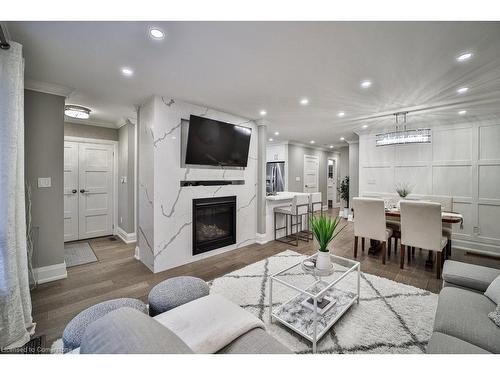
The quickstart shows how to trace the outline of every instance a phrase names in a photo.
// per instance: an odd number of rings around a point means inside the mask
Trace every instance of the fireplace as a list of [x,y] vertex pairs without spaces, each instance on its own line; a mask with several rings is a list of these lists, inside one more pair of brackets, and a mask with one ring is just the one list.
[[192,235],[193,239],[193,255],[199,254],[236,243],[236,196],[229,196],[227,197],[193,199],[193,231]]

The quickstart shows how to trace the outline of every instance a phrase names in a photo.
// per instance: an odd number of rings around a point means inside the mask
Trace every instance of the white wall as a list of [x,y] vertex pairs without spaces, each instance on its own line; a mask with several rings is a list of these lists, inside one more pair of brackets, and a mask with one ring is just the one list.
[[453,226],[453,246],[461,248],[500,254],[500,123],[463,123],[451,125],[432,126],[432,144],[375,147],[375,134],[360,134],[360,152],[359,191],[360,195],[370,192],[394,192],[396,182],[407,182],[413,185],[413,194],[446,195],[453,197],[453,210],[464,215],[464,226],[461,230],[458,224]]
[[[256,238],[257,218],[256,214],[257,210],[256,194],[257,190],[257,128],[252,121],[208,108],[168,98],[154,97],[139,110],[139,136],[140,146],[138,155],[139,169],[139,257],[151,269],[158,272],[254,243]],[[181,166],[181,153],[182,123],[189,119],[191,114],[197,115],[252,128],[248,165],[245,169],[197,168],[192,166],[185,168]],[[227,196],[237,196],[237,240],[236,244],[194,256],[192,254],[192,199],[200,198]],[[223,180],[244,179],[246,184],[239,185],[180,187],[180,180]]]

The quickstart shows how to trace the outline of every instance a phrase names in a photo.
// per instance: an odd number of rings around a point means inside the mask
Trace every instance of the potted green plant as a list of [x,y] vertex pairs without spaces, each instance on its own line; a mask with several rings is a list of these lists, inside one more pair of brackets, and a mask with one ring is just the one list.
[[404,199],[411,193],[412,187],[409,183],[400,183],[396,184],[396,191],[401,198]]
[[342,216],[347,219],[349,214],[349,176],[345,176],[345,177],[341,182],[337,190],[340,195],[341,200],[344,201],[343,215]]
[[345,226],[338,230],[337,229],[341,221],[340,217],[331,218],[324,216],[313,216],[310,220],[310,224],[313,234],[319,245],[316,263],[316,267],[320,270],[329,270],[331,267],[330,251],[328,247],[330,243],[345,227]]

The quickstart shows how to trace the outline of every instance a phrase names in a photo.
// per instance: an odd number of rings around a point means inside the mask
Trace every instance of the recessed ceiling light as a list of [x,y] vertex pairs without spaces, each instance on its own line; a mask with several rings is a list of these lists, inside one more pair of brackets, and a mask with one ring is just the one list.
[[307,98],[303,98],[300,100],[300,104],[302,105],[306,105],[310,102],[309,101]]
[[461,87],[463,88],[459,88],[457,91],[458,94],[463,94],[468,91],[468,87]]
[[340,137],[340,141],[344,141],[346,139],[344,137]]
[[366,124],[361,127],[364,129],[365,129],[369,126],[367,125]]
[[316,141],[312,140],[311,139],[310,144],[314,144],[315,142]]
[[329,148],[331,148],[331,149],[335,147],[332,145],[330,145]]
[[133,71],[132,69],[125,67],[121,68],[121,70],[122,74],[128,77],[132,76],[134,72]]
[[472,56],[473,54],[469,52],[467,52],[460,55],[455,59],[460,62],[461,62],[469,60]]
[[457,113],[460,115],[464,115],[468,112],[465,110],[461,110]]
[[277,131],[274,133],[275,136],[279,136],[280,133]]
[[271,142],[273,141],[273,138],[269,138],[268,141]]
[[373,83],[369,80],[365,80],[361,82],[361,87],[364,88],[369,88],[372,84]]
[[339,112],[338,112],[337,116],[340,117],[344,117],[345,116],[345,112],[341,111]]
[[88,119],[90,116],[91,109],[82,106],[74,105],[66,105],[65,108],[65,112],[64,112],[66,116],[79,119]]
[[260,113],[261,116],[265,116],[267,113],[267,111],[265,110],[261,110]]
[[163,40],[165,37],[165,33],[159,28],[155,27],[151,27],[149,31],[151,38],[157,40]]
[[176,136],[172,136],[171,139],[174,140],[176,139]]

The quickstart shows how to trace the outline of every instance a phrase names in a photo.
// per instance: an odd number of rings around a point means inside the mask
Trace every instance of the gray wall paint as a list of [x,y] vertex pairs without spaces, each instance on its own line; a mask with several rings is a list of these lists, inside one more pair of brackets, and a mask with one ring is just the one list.
[[349,172],[350,180],[349,199],[350,207],[352,207],[352,198],[359,196],[359,143],[349,143]]
[[[339,185],[337,186],[340,186],[340,182],[347,176],[349,176],[349,149],[347,146],[339,149]],[[341,207],[343,207],[344,203],[341,199]]]
[[[25,90],[25,180],[31,186],[32,196],[32,222],[34,234],[34,250],[33,259],[34,267],[40,267],[64,263],[63,180],[64,137],[64,111],[65,97]],[[37,177],[51,177],[51,188],[37,188]]]
[[[121,229],[128,233],[134,233],[134,170],[135,128],[133,124],[127,123],[120,128],[118,132],[118,205],[118,224]],[[121,179],[126,176],[126,182],[122,184]]]
[[66,122],[64,125],[64,135],[68,136],[97,139],[118,141],[119,139],[118,129],[106,128],[104,127],[81,124]]
[[[288,191],[303,192],[304,155],[315,155],[319,157],[319,190],[322,194],[322,201],[325,206],[327,203],[327,163],[328,157],[334,158],[335,154],[321,150],[293,144],[288,144]],[[296,177],[300,177],[300,181],[296,181]]]

